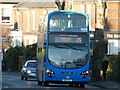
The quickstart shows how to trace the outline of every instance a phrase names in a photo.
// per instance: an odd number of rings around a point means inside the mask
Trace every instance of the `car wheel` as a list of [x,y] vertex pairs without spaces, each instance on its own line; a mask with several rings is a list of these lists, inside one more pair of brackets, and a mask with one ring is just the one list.
[[38,85],[42,85],[42,81],[38,81]]
[[49,83],[47,82],[42,83],[45,85],[43,86],[49,86]]
[[24,80],[24,76],[21,76],[21,80]]
[[25,80],[28,80],[27,76],[26,78],[25,76]]

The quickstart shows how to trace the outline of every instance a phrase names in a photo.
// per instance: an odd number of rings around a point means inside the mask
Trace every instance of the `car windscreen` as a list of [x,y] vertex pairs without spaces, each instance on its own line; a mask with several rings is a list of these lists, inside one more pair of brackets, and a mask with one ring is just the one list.
[[36,62],[28,62],[27,67],[32,68],[36,68]]

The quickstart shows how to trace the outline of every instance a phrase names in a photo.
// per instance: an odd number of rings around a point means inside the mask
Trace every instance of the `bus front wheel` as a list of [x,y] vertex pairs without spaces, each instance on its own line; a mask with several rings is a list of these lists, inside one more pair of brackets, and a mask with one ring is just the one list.
[[80,87],[82,88],[85,88],[85,83],[80,83]]
[[69,86],[72,87],[75,85],[72,83],[70,83]]
[[45,86],[49,86],[49,83],[48,82],[44,82],[43,85]]
[[79,83],[70,83],[69,86],[71,87],[76,86],[74,87],[79,87]]

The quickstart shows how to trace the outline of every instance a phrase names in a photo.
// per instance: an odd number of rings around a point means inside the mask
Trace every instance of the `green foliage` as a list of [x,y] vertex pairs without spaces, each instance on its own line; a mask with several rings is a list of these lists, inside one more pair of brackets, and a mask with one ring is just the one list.
[[119,64],[120,60],[118,59],[118,55],[110,55],[112,56],[108,56],[109,61],[108,72],[108,76],[107,76],[109,80],[118,80],[118,73],[120,73],[120,71],[118,69]]
[[24,47],[20,47],[16,46],[17,47],[12,48],[14,47],[11,47],[6,51],[5,56],[6,66],[8,70],[10,69],[12,71],[17,71],[18,70],[19,60],[19,56],[23,55],[24,49]]
[[19,56],[24,56],[28,59],[32,59],[32,58],[36,57],[37,44],[32,44],[34,45],[29,45],[25,47],[21,46],[22,47],[15,46],[17,47],[11,47],[6,51],[4,55],[5,59],[6,65],[7,70],[14,71],[18,71],[19,67]]
[[120,69],[119,71],[120,67],[120,53],[118,56],[118,73],[117,78],[118,76],[118,80],[120,83]]
[[36,57],[37,44],[32,44],[34,45],[30,45],[26,46],[25,51],[25,56],[27,59],[31,59],[35,57]]

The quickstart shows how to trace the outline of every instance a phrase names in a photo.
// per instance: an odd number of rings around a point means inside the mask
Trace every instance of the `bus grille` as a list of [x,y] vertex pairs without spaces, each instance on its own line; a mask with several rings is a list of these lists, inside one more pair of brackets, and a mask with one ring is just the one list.
[[63,74],[74,74],[74,72],[60,72]]

